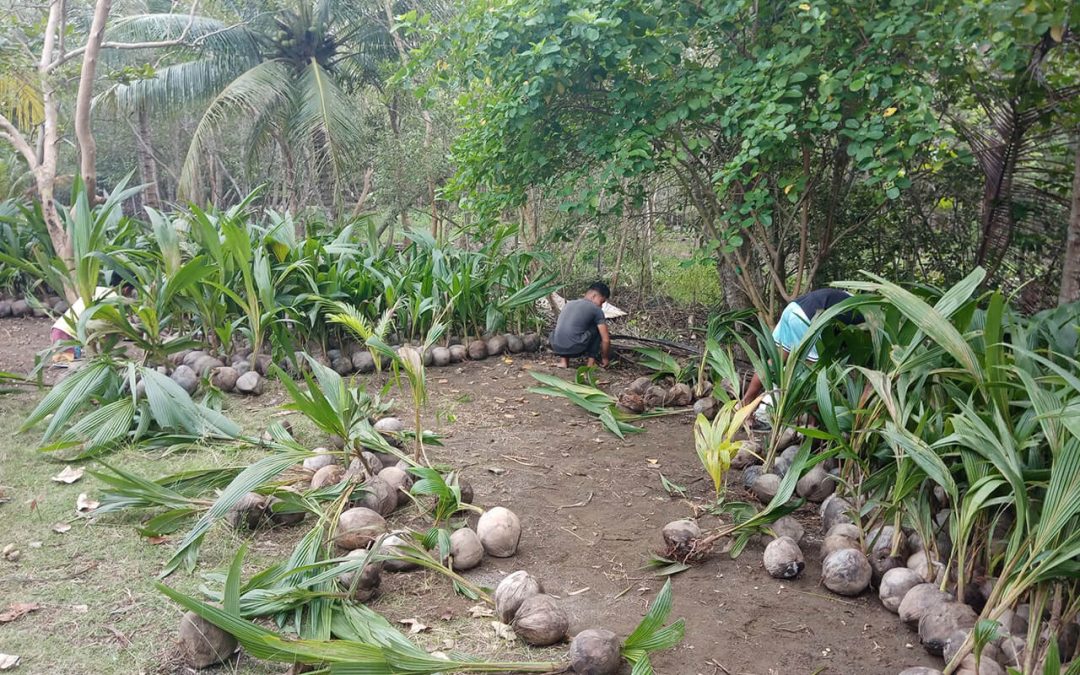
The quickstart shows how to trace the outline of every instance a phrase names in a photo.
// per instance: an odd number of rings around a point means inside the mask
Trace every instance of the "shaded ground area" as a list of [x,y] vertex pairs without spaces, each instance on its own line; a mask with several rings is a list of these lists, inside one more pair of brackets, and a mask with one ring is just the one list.
[[[462,467],[482,506],[506,505],[520,515],[525,532],[518,556],[506,560],[488,558],[470,576],[489,586],[513,570],[526,569],[541,579],[550,593],[560,596],[572,619],[571,631],[603,626],[623,634],[632,629],[663,582],[641,569],[652,550],[659,546],[662,524],[693,513],[686,502],[672,498],[662,489],[660,474],[702,499],[711,489],[693,451],[689,414],[649,421],[646,432],[620,442],[571,405],[528,393],[530,369],[549,369],[544,360],[513,358],[430,371],[431,404],[426,422],[446,435],[445,447],[430,449],[433,459]],[[135,517],[113,518],[92,525],[77,520],[72,531],[57,535],[50,526],[73,518],[75,496],[98,489],[92,476],[68,487],[48,480],[62,468],[36,454],[33,434],[0,436],[0,482],[9,501],[0,506],[0,546],[14,542],[24,553],[18,563],[0,562],[0,609],[16,601],[38,602],[43,608],[0,628],[0,652],[22,655],[21,673],[187,673],[175,658],[172,642],[179,613],[151,585],[174,542],[152,545],[134,532]],[[761,569],[761,544],[752,544],[737,561],[719,552],[699,567],[674,577],[675,615],[688,621],[683,645],[653,660],[659,674],[895,673],[907,666],[933,664],[911,633],[870,594],[850,600],[836,597],[818,585],[820,525],[814,510],[804,508],[806,572],[798,581],[777,582]],[[416,618],[430,628],[415,637],[429,649],[458,649],[492,657],[511,654],[557,661],[564,649],[523,651],[520,645],[498,640],[488,618],[473,618],[469,609],[476,604],[454,595],[442,578],[414,573],[384,577],[382,595],[371,605],[392,620]],[[180,454],[123,451],[110,460],[149,477],[189,467],[249,462],[259,451],[215,448]],[[226,412],[252,430],[265,426],[283,398],[276,387],[259,399],[229,398]],[[249,561],[249,572],[285,557],[303,530],[299,527],[259,534]],[[221,570],[241,538],[220,528],[207,539],[200,571]],[[9,322],[0,320],[0,371],[34,360],[17,354],[23,331],[7,331]],[[33,395],[0,396],[0,410],[12,430],[33,404]],[[281,673],[287,668],[243,658],[218,672]],[[614,392],[634,376],[630,371],[615,371],[606,386]],[[191,592],[203,580],[176,575],[168,582]],[[300,423],[300,438],[316,446],[320,437]]]

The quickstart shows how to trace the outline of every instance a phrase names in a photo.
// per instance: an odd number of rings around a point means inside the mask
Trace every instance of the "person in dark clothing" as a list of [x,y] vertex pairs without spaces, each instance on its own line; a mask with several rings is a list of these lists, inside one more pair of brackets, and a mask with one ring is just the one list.
[[610,290],[606,284],[598,282],[590,286],[583,298],[568,302],[560,312],[555,329],[550,336],[549,341],[552,351],[560,357],[558,367],[569,368],[569,358],[586,356],[588,365],[593,366],[598,361],[605,367],[609,366],[610,337],[602,307],[610,296]]
[[[836,288],[821,288],[809,292],[795,299],[786,306],[772,334],[774,341],[781,351],[781,356],[784,360],[802,341],[806,335],[811,322],[817,314],[851,297],[850,293]],[[742,405],[747,405],[753,401],[762,393],[763,387],[759,374],[755,372],[742,400]],[[847,312],[837,318],[848,325],[853,325],[862,322],[862,317],[853,312]],[[805,358],[809,363],[815,363],[819,357],[815,340]]]

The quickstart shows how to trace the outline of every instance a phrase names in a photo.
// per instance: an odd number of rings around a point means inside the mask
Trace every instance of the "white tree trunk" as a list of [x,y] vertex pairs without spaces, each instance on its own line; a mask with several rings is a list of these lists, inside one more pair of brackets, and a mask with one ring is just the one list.
[[1075,169],[1072,188],[1071,209],[1067,232],[1063,268],[1059,294],[1059,304],[1064,304],[1080,300],[1080,134],[1074,140],[1076,148]]
[[97,62],[104,36],[106,24],[111,7],[111,0],[97,0],[90,30],[85,47],[75,110],[75,128],[80,154],[80,171],[92,204],[96,197],[96,144],[92,131],[91,109]]

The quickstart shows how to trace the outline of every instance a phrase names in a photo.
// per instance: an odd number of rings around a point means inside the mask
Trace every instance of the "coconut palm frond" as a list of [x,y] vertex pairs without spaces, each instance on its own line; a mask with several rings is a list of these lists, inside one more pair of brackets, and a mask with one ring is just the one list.
[[39,87],[15,73],[0,74],[0,109],[19,129],[28,130],[42,123],[44,119],[44,100]]
[[202,104],[217,95],[236,77],[254,65],[255,61],[239,58],[204,58],[165,66],[155,71],[153,77],[116,84],[97,96],[94,102],[95,106],[105,105],[129,113],[143,107],[153,111],[168,113],[189,106]]
[[296,109],[290,131],[295,143],[300,144],[310,144],[316,160],[314,170],[318,172],[328,170],[332,173],[335,185],[339,186],[350,160],[364,145],[363,133],[357,122],[356,102],[346,97],[338,87],[332,75],[313,58],[296,79]]
[[249,69],[233,80],[216,96],[207,109],[196,128],[182,168],[179,189],[182,194],[192,195],[199,183],[199,165],[213,133],[218,130],[224,121],[236,115],[245,114],[254,119],[258,119],[268,115],[275,115],[288,100],[293,86],[291,75],[286,65],[278,61],[265,61]]
[[649,653],[673,648],[682,641],[685,631],[685,623],[682,618],[666,626],[664,624],[672,609],[673,597],[670,577],[655,598],[644,618],[624,642],[622,651],[624,658],[633,665],[632,674],[637,675],[648,675],[654,672],[649,657]]
[[196,49],[219,54],[237,55],[249,58],[258,58],[259,51],[257,38],[245,24],[229,24],[209,17],[177,13],[149,13],[124,17],[114,22],[107,32],[107,39],[115,41],[147,42],[177,40],[184,36],[185,45]]

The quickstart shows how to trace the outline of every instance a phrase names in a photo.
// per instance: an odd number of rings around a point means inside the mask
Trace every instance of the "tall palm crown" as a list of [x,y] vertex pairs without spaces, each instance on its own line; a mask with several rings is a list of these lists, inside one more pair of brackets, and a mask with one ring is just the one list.
[[110,36],[131,40],[183,40],[184,45],[169,52],[172,61],[156,70],[152,77],[117,83],[101,97],[124,109],[144,107],[160,113],[196,104],[207,104],[189,145],[180,178],[180,194],[190,197],[198,193],[201,181],[200,168],[212,137],[226,127],[251,166],[284,155],[318,177],[321,184],[331,180],[336,198],[343,178],[358,159],[364,143],[355,94],[370,86],[379,87],[387,64],[395,59],[394,46],[385,18],[376,3],[341,0],[292,0],[289,6],[233,24],[216,19],[182,14],[145,14],[124,18],[113,27]]

